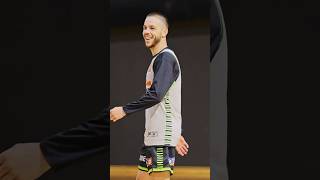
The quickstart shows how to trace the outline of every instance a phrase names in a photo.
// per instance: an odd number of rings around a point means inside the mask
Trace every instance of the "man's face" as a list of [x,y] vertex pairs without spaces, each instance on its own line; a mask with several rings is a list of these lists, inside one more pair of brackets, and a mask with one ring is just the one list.
[[143,32],[142,34],[145,41],[145,44],[147,48],[151,48],[153,47],[160,42],[162,37],[164,34],[165,27],[164,23],[159,16],[149,16],[147,17],[146,18],[143,27]]

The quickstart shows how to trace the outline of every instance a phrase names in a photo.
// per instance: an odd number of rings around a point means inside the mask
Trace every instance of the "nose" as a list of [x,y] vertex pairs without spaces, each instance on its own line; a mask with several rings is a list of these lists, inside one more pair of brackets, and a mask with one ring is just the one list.
[[147,35],[150,33],[149,29],[144,29],[142,34],[144,35],[142,36]]

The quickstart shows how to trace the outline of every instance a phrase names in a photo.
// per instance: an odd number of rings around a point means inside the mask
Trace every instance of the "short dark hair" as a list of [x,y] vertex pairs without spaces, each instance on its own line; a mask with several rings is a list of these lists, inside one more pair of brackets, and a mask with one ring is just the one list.
[[146,17],[153,16],[161,16],[159,17],[163,18],[164,21],[166,26],[167,26],[168,29],[169,27],[168,18],[162,13],[157,11],[153,11],[153,12],[148,13]]

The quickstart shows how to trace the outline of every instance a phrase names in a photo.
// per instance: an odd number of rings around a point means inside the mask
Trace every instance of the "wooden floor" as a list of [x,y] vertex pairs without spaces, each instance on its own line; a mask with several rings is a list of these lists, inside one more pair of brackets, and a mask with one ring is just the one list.
[[[176,166],[174,170],[174,174],[171,178],[171,180],[210,180],[210,169],[209,167],[205,167],[183,166]],[[113,180],[135,180],[135,178],[137,170],[137,166],[126,166],[112,165],[110,168],[110,179]]]

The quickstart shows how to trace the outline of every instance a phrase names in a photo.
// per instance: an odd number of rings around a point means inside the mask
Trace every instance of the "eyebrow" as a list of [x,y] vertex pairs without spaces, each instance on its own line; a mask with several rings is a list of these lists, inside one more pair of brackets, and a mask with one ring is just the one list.
[[[157,28],[156,27],[155,25],[149,25],[149,27]],[[147,27],[147,25],[143,25],[143,27]]]

